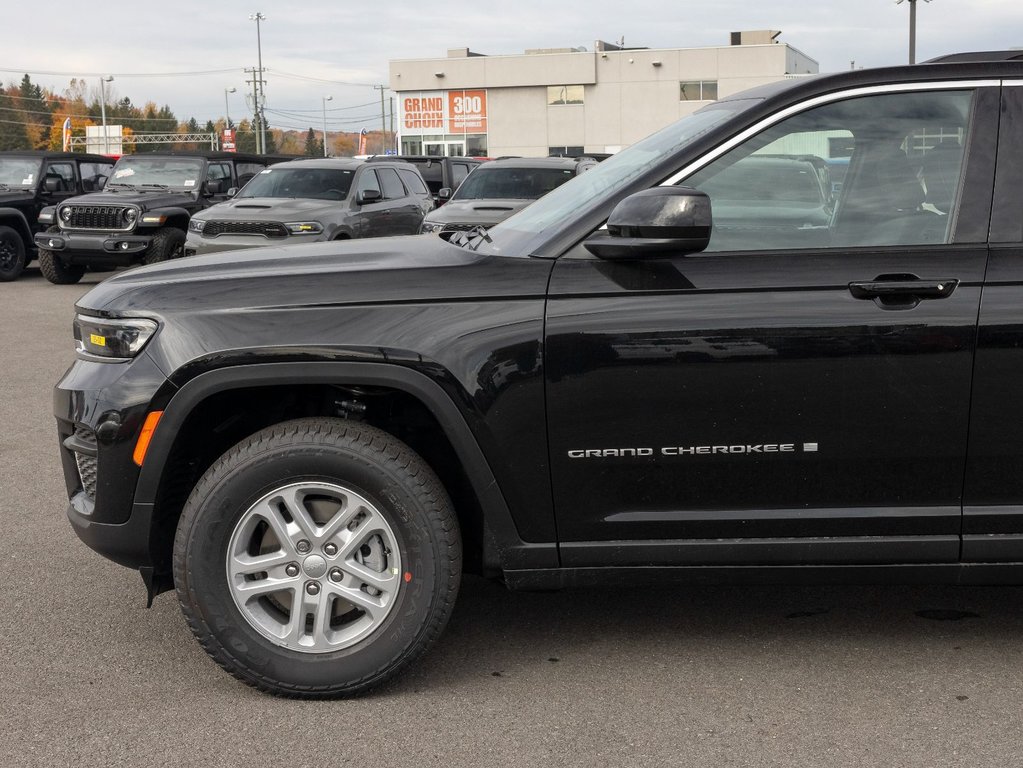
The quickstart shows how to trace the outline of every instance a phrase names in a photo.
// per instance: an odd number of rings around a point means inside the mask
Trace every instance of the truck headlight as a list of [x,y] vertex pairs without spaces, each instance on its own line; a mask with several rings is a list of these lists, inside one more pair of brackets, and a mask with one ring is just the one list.
[[284,224],[291,235],[310,235],[323,233],[323,229],[320,223],[313,221],[308,222],[289,222]]
[[152,320],[135,318],[113,319],[100,318],[77,314],[74,320],[74,337],[77,343],[77,351],[87,355],[118,360],[134,358],[142,349],[158,328],[158,324]]
[[431,233],[440,232],[443,227],[442,223],[423,221],[420,229],[420,233]]
[[70,222],[72,215],[72,210],[70,206],[66,206],[59,210],[59,216],[62,222],[66,223]]
[[202,233],[206,225],[206,221],[193,218],[189,220],[188,226],[188,230],[197,233]]

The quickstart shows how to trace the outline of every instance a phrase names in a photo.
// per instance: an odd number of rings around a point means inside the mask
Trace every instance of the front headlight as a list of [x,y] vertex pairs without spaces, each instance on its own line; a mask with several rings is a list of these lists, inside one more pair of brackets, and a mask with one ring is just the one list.
[[66,206],[59,210],[59,216],[62,222],[66,223],[70,222],[72,215],[72,210],[70,206]]
[[197,233],[202,233],[206,225],[206,221],[193,218],[188,222],[188,230]]
[[285,226],[291,235],[310,235],[323,233],[323,229],[320,223],[312,221],[310,222],[293,222],[285,223]]
[[431,233],[440,232],[443,227],[442,223],[423,221],[420,230],[421,233]]
[[124,221],[126,226],[133,226],[136,222],[138,218],[138,210],[134,208],[126,208],[123,214]]
[[77,342],[77,351],[88,355],[119,360],[129,359],[137,355],[157,330],[158,324],[153,320],[133,318],[114,319],[99,318],[77,314],[74,320],[74,337]]

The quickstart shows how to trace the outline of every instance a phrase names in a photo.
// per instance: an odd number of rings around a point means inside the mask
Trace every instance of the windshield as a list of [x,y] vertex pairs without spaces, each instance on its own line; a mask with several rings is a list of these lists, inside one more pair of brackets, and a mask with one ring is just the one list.
[[107,185],[107,189],[126,186],[137,187],[145,186],[185,188],[190,189],[199,187],[204,178],[204,169],[203,160],[196,158],[147,157],[132,156],[120,158],[114,167],[111,179]]
[[15,157],[0,157],[0,186],[8,188],[30,188],[36,185],[41,164],[40,160],[35,158]]
[[469,175],[457,190],[451,200],[500,199],[520,199],[535,200],[555,189],[574,177],[575,169],[567,168],[488,167],[483,166]]
[[347,170],[324,168],[265,168],[246,184],[236,198],[279,197],[330,200],[343,201],[349,193],[354,175],[354,170]]
[[[757,102],[749,98],[715,103],[668,126],[605,160],[489,230],[493,242],[487,250],[503,253],[528,255],[544,239],[544,230],[576,216],[578,212],[608,197],[718,125]],[[476,173],[482,172],[480,167],[463,184],[463,188]]]

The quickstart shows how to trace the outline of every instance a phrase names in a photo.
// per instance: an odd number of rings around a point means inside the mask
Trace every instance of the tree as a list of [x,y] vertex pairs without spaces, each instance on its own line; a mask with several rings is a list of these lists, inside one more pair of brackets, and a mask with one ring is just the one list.
[[15,97],[0,90],[0,150],[11,150],[26,149],[30,147],[30,143],[24,120],[24,115],[18,107]]
[[323,152],[322,142],[318,141],[312,128],[310,127],[306,135],[305,139],[304,154],[311,157],[322,156]]

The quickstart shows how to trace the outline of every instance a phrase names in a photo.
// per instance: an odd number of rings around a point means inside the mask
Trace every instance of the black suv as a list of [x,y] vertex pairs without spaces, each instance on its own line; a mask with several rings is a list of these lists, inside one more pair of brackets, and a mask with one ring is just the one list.
[[101,189],[109,176],[115,160],[101,155],[30,151],[0,151],[0,282],[16,280],[35,255],[33,236],[39,229],[38,217],[42,209],[74,196]]
[[[79,299],[75,320],[78,357],[55,391],[55,408],[72,525],[88,546],[143,574],[151,595],[172,586],[201,645],[233,675],[264,690],[291,696],[345,695],[364,691],[404,667],[436,639],[451,613],[463,568],[501,578],[512,590],[627,582],[932,581],[954,583],[1023,583],[1023,171],[1023,54],[1019,51],[779,82],[722,99],[622,151],[497,226],[457,238],[395,238],[308,246],[298,257],[276,248],[165,264],[117,275]],[[849,158],[841,191],[828,207],[781,189],[718,224],[713,190],[746,188],[723,174],[777,172],[779,157],[797,159],[777,183],[802,185],[835,154]]]
[[189,223],[185,251],[188,256],[240,248],[370,237],[417,234],[424,216],[435,204],[415,166],[399,161],[367,163],[356,159],[320,158],[291,161],[264,169],[231,200],[213,206],[193,216]]
[[175,152],[126,155],[118,160],[103,191],[65,200],[58,205],[46,208],[39,214],[39,222],[50,226],[35,236],[41,270],[50,283],[69,284],[79,282],[87,267],[111,269],[136,263],[151,264],[182,255],[188,221],[192,214],[228,197],[229,190],[243,185],[257,173],[281,158],[225,152],[194,153]]

